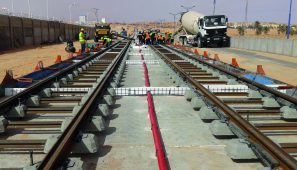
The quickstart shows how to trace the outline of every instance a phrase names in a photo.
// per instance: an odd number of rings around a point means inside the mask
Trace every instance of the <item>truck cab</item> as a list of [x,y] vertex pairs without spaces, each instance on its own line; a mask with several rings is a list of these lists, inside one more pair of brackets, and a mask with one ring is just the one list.
[[102,23],[97,23],[99,24],[95,24],[95,36],[94,41],[97,42],[103,37],[106,36],[108,36],[109,38],[111,29],[110,24]]
[[205,16],[198,18],[198,24],[197,22],[198,28],[198,33],[194,39],[194,40],[196,44],[199,48],[206,46],[228,47],[230,46],[230,37],[227,36],[227,26],[228,18],[224,15],[214,15],[212,16]]

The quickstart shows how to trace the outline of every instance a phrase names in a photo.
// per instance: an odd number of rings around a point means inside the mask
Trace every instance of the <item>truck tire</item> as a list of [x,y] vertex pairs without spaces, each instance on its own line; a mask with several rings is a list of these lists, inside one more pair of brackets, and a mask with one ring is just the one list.
[[203,46],[201,41],[201,37],[198,37],[197,42],[197,46],[198,48],[202,48]]

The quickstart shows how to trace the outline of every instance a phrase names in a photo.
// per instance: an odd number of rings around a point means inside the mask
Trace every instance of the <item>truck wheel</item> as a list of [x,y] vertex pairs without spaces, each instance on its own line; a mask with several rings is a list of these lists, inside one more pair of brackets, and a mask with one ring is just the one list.
[[202,44],[201,39],[199,36],[197,42],[197,47],[200,48],[202,48]]

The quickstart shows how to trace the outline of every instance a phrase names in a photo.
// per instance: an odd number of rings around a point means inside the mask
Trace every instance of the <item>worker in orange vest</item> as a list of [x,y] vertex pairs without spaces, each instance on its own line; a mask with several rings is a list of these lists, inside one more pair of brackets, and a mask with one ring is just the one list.
[[158,44],[162,44],[162,42],[163,38],[161,34],[159,34],[158,37]]
[[151,40],[150,41],[150,36],[148,32],[146,32],[145,35],[146,45],[149,45]]

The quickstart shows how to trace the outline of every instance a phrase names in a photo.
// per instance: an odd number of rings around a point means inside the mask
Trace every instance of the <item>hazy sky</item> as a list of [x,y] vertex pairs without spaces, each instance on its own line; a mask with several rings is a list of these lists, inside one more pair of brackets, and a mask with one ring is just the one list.
[[[73,20],[78,20],[78,15],[87,15],[87,13],[91,11],[91,8],[100,8],[99,17],[105,17],[109,21],[129,22],[148,21],[158,21],[163,18],[167,21],[172,21],[173,19],[169,12],[177,13],[183,11],[180,5],[188,6],[197,5],[193,10],[197,11],[204,14],[212,14],[213,4],[213,0],[53,0],[49,0],[49,13],[50,17],[58,18],[62,17],[69,20],[69,14],[68,5],[76,1],[78,1],[78,4],[72,8]],[[253,21],[257,20],[262,21],[269,21],[287,23],[288,18],[289,0],[249,0],[249,10],[248,21]],[[217,0],[216,10],[216,14],[224,14],[228,16],[230,21],[244,21],[245,0]],[[31,8],[33,15],[39,15],[46,16],[46,0],[31,0]],[[28,6],[27,4],[28,0],[14,0],[14,12],[28,12]],[[292,18],[292,22],[296,24],[297,22],[297,0],[293,0]],[[11,0],[0,0],[0,9],[4,7],[11,8]],[[90,19],[93,20],[95,19],[94,15],[90,13]]]

